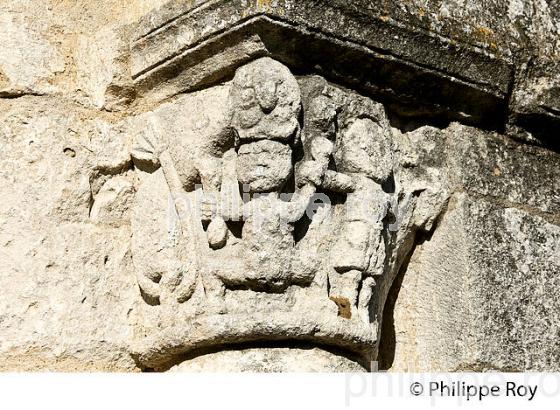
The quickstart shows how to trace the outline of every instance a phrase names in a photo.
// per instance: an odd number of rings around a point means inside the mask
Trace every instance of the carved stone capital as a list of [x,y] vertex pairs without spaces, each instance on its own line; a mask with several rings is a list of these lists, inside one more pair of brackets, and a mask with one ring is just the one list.
[[163,369],[180,362],[181,358],[221,346],[266,343],[296,343],[340,349],[366,367],[376,358],[383,306],[391,284],[411,246],[411,237],[439,214],[446,198],[443,188],[440,199],[418,213],[407,186],[396,186],[395,177],[399,172],[391,128],[383,106],[366,97],[328,83],[322,76],[295,77],[286,66],[266,56],[240,67],[231,82],[186,95],[136,118],[130,127],[135,139],[132,155],[137,166],[138,180],[136,203],[133,215],[133,257],[143,298],[139,310],[144,324],[138,335],[135,349],[138,361],[148,367]]

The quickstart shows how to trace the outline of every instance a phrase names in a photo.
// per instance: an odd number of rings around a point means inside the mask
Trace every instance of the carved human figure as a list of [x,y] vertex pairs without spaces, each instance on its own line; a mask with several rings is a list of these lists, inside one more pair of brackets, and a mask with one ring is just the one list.
[[[294,247],[293,224],[302,218],[316,190],[315,164],[310,161],[299,163],[294,175],[293,151],[292,146],[298,141],[300,129],[298,119],[301,103],[299,87],[295,79],[285,66],[269,58],[263,58],[240,68],[236,73],[230,94],[230,105],[232,112],[232,127],[237,136],[235,149],[225,155],[231,165],[229,172],[225,171],[222,191],[227,192],[238,192],[238,186],[243,187],[245,197],[244,202],[226,195],[232,202],[220,205],[222,212],[218,218],[243,222],[240,257],[236,268],[230,262],[227,269],[215,267],[212,272],[228,286],[245,286],[253,289],[279,291],[293,284],[307,284],[314,278],[293,269]],[[295,180],[297,188],[289,200],[283,194],[292,176]]]
[[[383,234],[383,219],[387,211],[389,196],[381,187],[392,177],[392,146],[388,123],[382,106],[362,97],[352,96],[339,117],[341,129],[337,138],[334,156],[337,170],[351,177],[354,190],[347,195],[346,212],[341,231],[331,251],[332,265],[337,273],[330,276],[331,288],[331,295],[348,300],[351,305],[359,307],[362,315],[367,315],[367,307],[371,293],[371,287],[375,285],[374,277],[382,275],[385,264],[385,246]],[[359,286],[362,281],[362,294],[358,295]]]

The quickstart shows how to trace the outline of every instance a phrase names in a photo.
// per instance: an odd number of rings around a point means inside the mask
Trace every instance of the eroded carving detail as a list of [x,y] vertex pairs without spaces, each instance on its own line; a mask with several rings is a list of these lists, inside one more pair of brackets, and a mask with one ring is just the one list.
[[[140,306],[145,324],[137,349],[140,361],[151,366],[163,366],[175,355],[208,345],[264,340],[305,340],[336,345],[363,356],[364,360],[375,358],[379,319],[386,292],[399,266],[397,262],[416,223],[399,205],[394,187],[394,163],[391,130],[383,106],[364,97],[332,86],[320,77],[295,78],[286,66],[269,58],[262,58],[239,68],[232,83],[196,93],[138,118],[133,128],[137,136],[133,154],[139,177],[133,223],[133,257],[145,303]],[[405,213],[405,227],[391,230],[388,221],[398,219],[397,213]]]

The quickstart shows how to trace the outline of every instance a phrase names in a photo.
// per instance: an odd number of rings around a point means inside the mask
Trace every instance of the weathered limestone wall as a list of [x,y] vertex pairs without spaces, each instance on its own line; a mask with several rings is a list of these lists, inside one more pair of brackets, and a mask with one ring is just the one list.
[[[1,213],[0,220],[1,252],[0,343],[2,370],[137,370],[127,348],[132,329],[128,317],[134,299],[136,283],[131,270],[128,224],[117,209],[112,224],[95,225],[91,223],[92,189],[97,193],[114,168],[126,168],[130,162],[125,140],[112,126],[124,117],[99,110],[95,105],[95,97],[86,95],[88,84],[80,70],[85,63],[83,46],[112,48],[112,43],[94,45],[90,40],[93,33],[136,20],[157,3],[153,1],[124,2],[24,1],[1,0],[0,5],[0,89]],[[122,195],[124,207],[131,192],[125,184],[116,187],[115,195]],[[110,53],[105,60],[106,71],[112,73]],[[92,187],[93,175],[102,174],[96,188]]]
[[[402,371],[420,368],[434,371],[443,368],[452,370],[479,371],[493,370],[504,371],[543,370],[554,368],[558,350],[557,303],[552,290],[558,282],[560,234],[558,223],[558,193],[559,167],[557,154],[517,144],[501,137],[458,126],[453,126],[439,133],[439,145],[432,145],[430,156],[438,159],[448,167],[446,173],[453,179],[456,186],[446,211],[433,234],[417,246],[403,276],[394,286],[393,297],[398,294],[394,308],[392,321],[387,323],[387,343],[394,342],[385,356],[383,366]],[[431,146],[424,141],[420,146]]]
[[[121,371],[164,370],[357,371],[377,357],[382,367],[397,371],[512,370],[560,370],[560,305],[557,298],[560,270],[560,7],[548,0],[436,1],[326,1],[320,6],[310,1],[64,0],[0,0],[0,319],[0,370]],[[194,181],[213,184],[213,160],[227,161],[225,130],[234,129],[236,150],[266,134],[263,152],[274,160],[285,148],[265,148],[283,137],[295,151],[288,170],[303,187],[312,186],[340,201],[333,211],[336,223],[298,232],[295,250],[318,263],[304,269],[314,280],[291,279],[282,268],[262,282],[238,268],[239,277],[220,279],[216,294],[226,302],[202,304],[199,286],[180,302],[156,305],[145,293],[168,286],[173,297],[176,283],[154,273],[160,256],[167,262],[178,252],[183,263],[192,259],[166,243],[169,184],[158,149],[138,151],[138,140],[157,118],[186,191],[189,164],[198,161]],[[365,193],[361,184],[383,188],[400,228],[371,227],[368,259],[378,252],[376,266],[342,266],[346,253],[333,251],[346,233],[340,210],[343,199]],[[253,87],[240,68],[262,75],[267,69],[249,64],[256,59],[289,86],[287,92],[262,92],[271,100],[258,100],[265,117],[279,106],[287,108],[244,138],[245,120],[231,120],[231,115],[245,115],[244,97],[234,98],[236,87]],[[264,258],[274,269],[296,263],[291,249],[278,259]],[[316,163],[325,158],[321,173],[299,172],[300,159]],[[305,143],[306,136],[320,134],[334,144],[310,148]],[[239,253],[227,243],[223,255],[207,258],[230,262]],[[365,241],[349,237],[344,249],[357,250]],[[326,166],[345,175],[326,183]],[[284,133],[279,118],[296,124],[297,131]],[[183,315],[192,321],[191,327],[181,327]],[[256,234],[256,244],[269,240]],[[261,56],[277,60],[280,68]]]

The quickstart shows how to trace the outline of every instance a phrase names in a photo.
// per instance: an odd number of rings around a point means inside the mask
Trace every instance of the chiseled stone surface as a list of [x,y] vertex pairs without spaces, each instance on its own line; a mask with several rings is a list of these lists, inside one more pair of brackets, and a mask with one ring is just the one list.
[[[557,367],[558,329],[555,322],[559,307],[555,300],[544,295],[557,285],[560,268],[560,234],[557,208],[560,203],[558,181],[554,175],[560,167],[558,156],[540,148],[523,149],[524,156],[520,156],[521,147],[498,136],[477,131],[454,123],[449,129],[443,131],[427,128],[416,130],[414,138],[423,152],[429,145],[436,168],[445,167],[447,174],[456,186],[446,210],[433,234],[417,244],[405,272],[396,282],[389,298],[388,310],[393,312],[383,331],[381,368],[391,367],[393,371],[408,371],[420,368],[430,372],[440,369],[467,371],[545,371]],[[438,143],[434,144],[433,133],[439,133]]]
[[193,373],[206,372],[258,372],[262,373],[281,372],[363,372],[364,368],[346,357],[317,348],[304,349],[300,348],[254,348],[239,350],[227,350],[199,356],[191,360],[182,363],[171,368],[169,372],[189,372]]
[[37,1],[3,0],[0,15],[0,289],[0,371],[366,371],[376,359],[382,369],[398,371],[560,370],[559,305],[555,292],[560,280],[560,200],[559,109],[560,13],[557,3],[545,0],[439,1],[294,1],[231,0]]
[[135,282],[130,261],[130,224],[128,215],[131,175],[124,171],[121,176],[111,176],[114,170],[126,170],[130,162],[125,143],[110,123],[89,112],[59,99],[44,97],[22,97],[16,100],[0,100],[1,173],[0,230],[1,285],[4,290],[0,305],[2,370],[133,370],[137,367],[127,351],[128,339],[133,333],[128,317],[135,299]]
[[394,337],[395,344],[385,357],[383,365],[395,371],[409,371],[420,368],[426,371],[445,369],[452,371],[546,371],[557,368],[558,336],[557,318],[558,314],[557,301],[545,295],[558,284],[560,233],[558,226],[517,208],[503,208],[461,193],[455,199],[431,239],[417,248],[403,277],[393,315],[394,330],[389,328],[388,338]]

